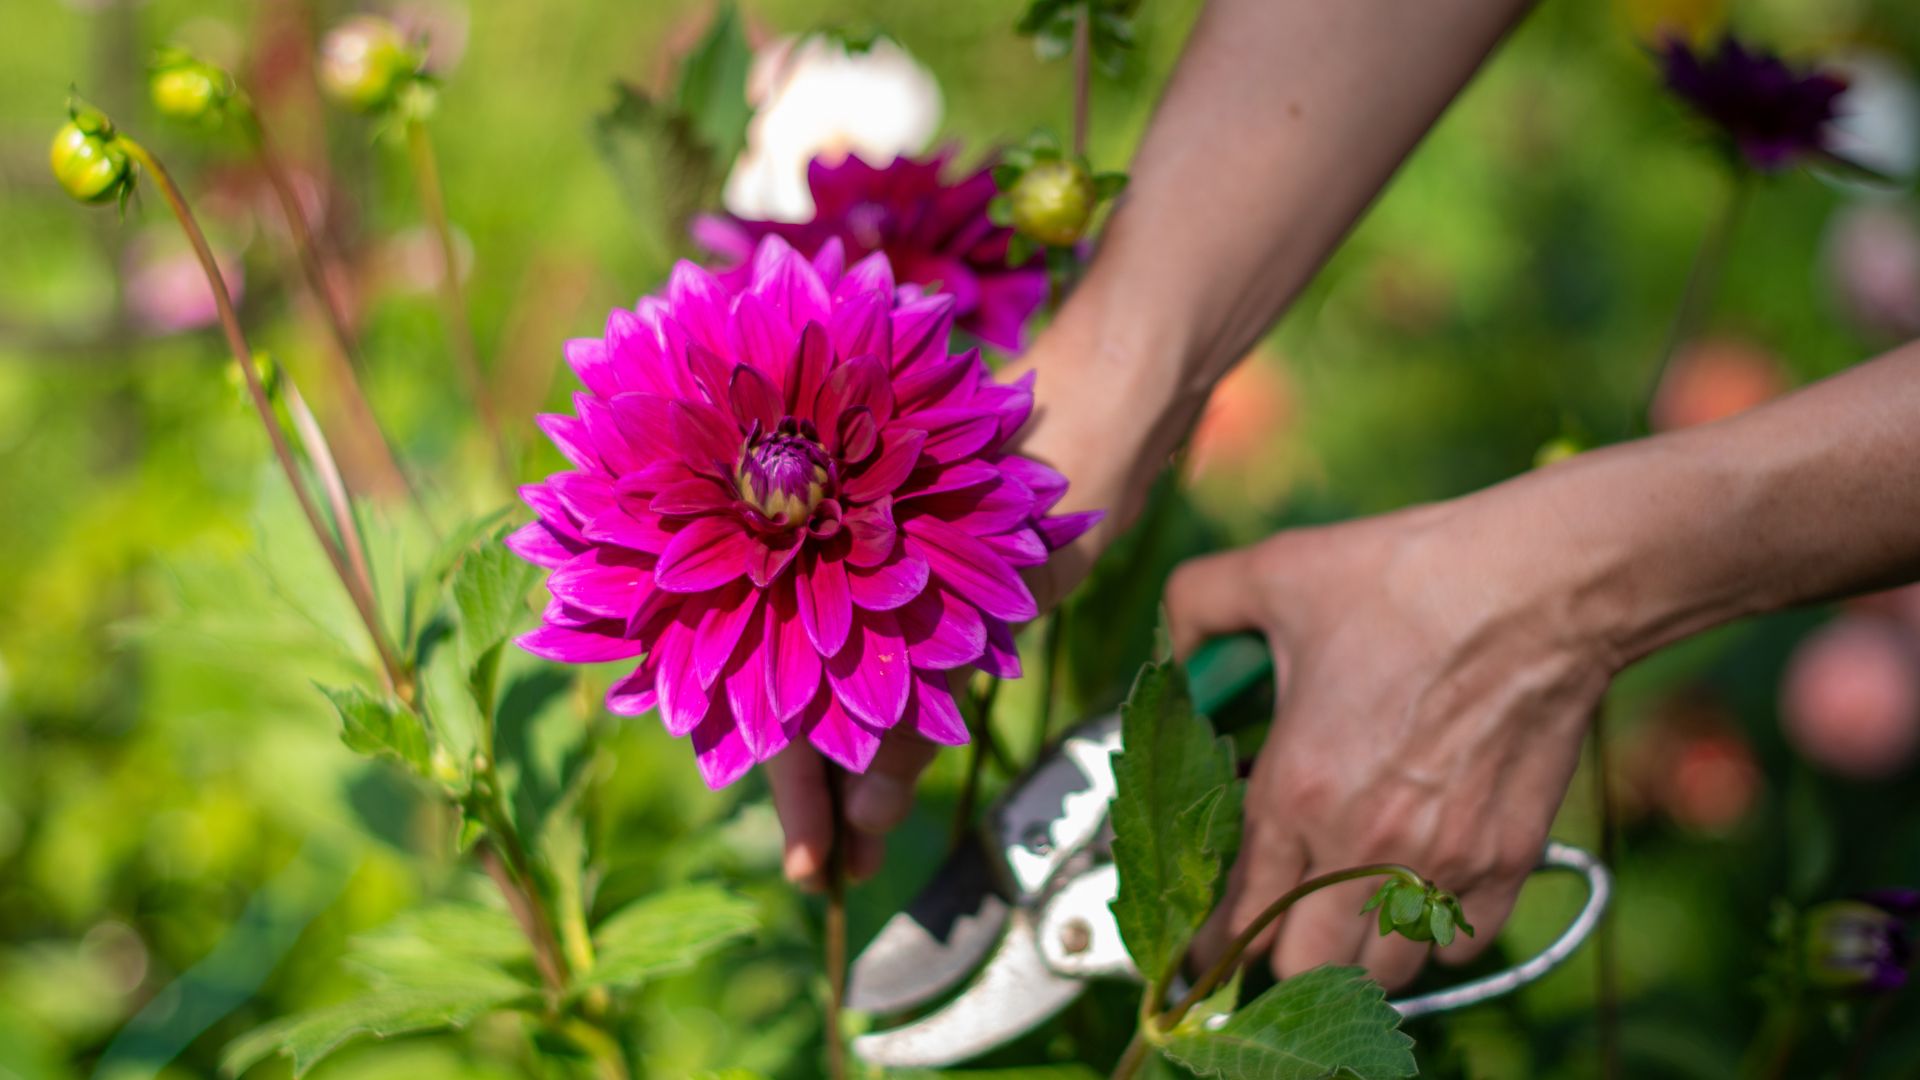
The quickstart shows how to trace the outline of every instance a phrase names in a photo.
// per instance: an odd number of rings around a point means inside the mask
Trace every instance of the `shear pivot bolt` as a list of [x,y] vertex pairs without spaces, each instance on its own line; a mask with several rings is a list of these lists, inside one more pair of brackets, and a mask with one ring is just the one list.
[[1083,919],[1073,919],[1062,926],[1060,933],[1060,946],[1065,953],[1072,955],[1085,952],[1091,944],[1091,928]]

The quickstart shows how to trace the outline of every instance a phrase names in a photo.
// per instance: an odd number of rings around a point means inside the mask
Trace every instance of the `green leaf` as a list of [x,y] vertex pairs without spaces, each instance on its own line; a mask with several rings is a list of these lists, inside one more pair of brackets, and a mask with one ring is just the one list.
[[383,1038],[395,1035],[466,1026],[480,1016],[531,997],[533,993],[520,982],[500,976],[484,981],[470,981],[433,990],[401,989],[364,994],[335,1006],[281,1020],[251,1032],[229,1045],[222,1059],[222,1071],[236,1077],[275,1051],[292,1060],[294,1075],[299,1077],[334,1050],[355,1037],[367,1035]]
[[704,956],[753,931],[759,925],[753,904],[714,886],[690,886],[659,893],[632,903],[607,919],[593,934],[597,953],[592,973],[577,984],[581,987],[600,986],[631,988],[656,977],[690,968]]
[[318,688],[328,697],[342,720],[341,738],[346,745],[357,753],[372,757],[386,756],[398,761],[419,776],[429,776],[431,753],[425,729],[419,717],[402,706],[375,697],[358,688],[335,689],[322,685]]
[[467,553],[453,576],[451,588],[458,615],[458,633],[462,663],[471,670],[506,640],[528,611],[527,598],[541,570],[504,547],[505,528],[496,531]]
[[1116,172],[1096,173],[1092,178],[1097,199],[1104,201],[1114,198],[1124,190],[1129,180],[1128,174]]
[[1184,956],[1188,943],[1220,898],[1223,872],[1238,850],[1240,793],[1230,741],[1215,738],[1210,725],[1193,711],[1182,670],[1170,660],[1144,665],[1122,710],[1123,749],[1113,760],[1118,791],[1111,812],[1115,836],[1112,846],[1120,877],[1119,892],[1112,906],[1124,943],[1150,984],[1163,980]]
[[1383,989],[1356,967],[1319,967],[1278,984],[1237,1012],[1217,1031],[1183,1031],[1172,1036],[1163,1048],[1170,1057],[1202,1076],[1234,1080],[1319,1080],[1336,1074],[1366,1080],[1386,1080],[1417,1075],[1411,1039],[1399,1030],[1400,1015],[1386,1003]]
[[732,161],[743,144],[752,111],[745,98],[745,87],[752,54],[733,3],[722,4],[702,40],[682,62],[675,98],[678,111],[686,117],[693,132],[712,153],[716,161]]

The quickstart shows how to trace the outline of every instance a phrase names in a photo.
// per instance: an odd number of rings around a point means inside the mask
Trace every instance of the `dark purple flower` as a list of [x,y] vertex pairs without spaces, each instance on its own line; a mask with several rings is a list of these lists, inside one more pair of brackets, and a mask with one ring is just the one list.
[[1008,266],[1007,247],[1013,231],[992,224],[986,210],[997,190],[989,171],[984,169],[953,183],[942,178],[953,152],[944,150],[926,159],[898,158],[882,169],[852,154],[836,166],[815,158],[807,173],[815,207],[813,219],[802,223],[742,219],[728,215],[704,215],[694,223],[694,239],[723,263],[717,274],[736,292],[746,289],[751,274],[750,261],[757,240],[778,234],[809,259],[830,239],[839,239],[851,261],[879,251],[885,254],[900,282],[932,287],[953,296],[957,326],[989,345],[1016,352],[1022,345],[1022,327],[1048,296],[1049,283],[1043,259],[1037,256],[1016,267]]
[[1913,959],[1911,923],[1920,916],[1920,892],[1906,889],[1883,889],[1817,905],[1806,913],[1802,943],[1806,975],[1810,983],[1827,989],[1872,994],[1888,993],[1902,988],[1908,980]]
[[1816,69],[1797,73],[1775,54],[1747,48],[1730,35],[1722,38],[1712,55],[1696,53],[1684,39],[1670,36],[1658,54],[1668,88],[1718,127],[1731,139],[1745,160],[1759,171],[1775,171],[1792,166],[1807,157],[1828,157],[1827,126],[1835,117],[1835,101],[1848,85],[1843,78]]

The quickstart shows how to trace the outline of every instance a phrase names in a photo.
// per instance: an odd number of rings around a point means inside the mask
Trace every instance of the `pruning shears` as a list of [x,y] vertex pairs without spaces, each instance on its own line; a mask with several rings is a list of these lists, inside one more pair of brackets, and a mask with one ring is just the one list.
[[[1118,892],[1118,871],[1111,858],[1108,807],[1117,790],[1110,756],[1122,747],[1117,712],[1078,724],[990,808],[981,827],[961,843],[911,903],[889,920],[851,966],[846,1005],[875,1015],[896,1016],[929,1005],[973,979],[940,1007],[914,1020],[856,1038],[852,1049],[863,1060],[882,1067],[943,1067],[973,1058],[1034,1029],[1066,1007],[1095,979],[1140,980],[1109,906]],[[1571,955],[1594,930],[1609,900],[1610,873],[1588,851],[1549,841],[1536,871],[1572,872],[1585,880],[1587,896],[1583,907],[1561,935],[1536,955],[1505,970],[1449,988],[1391,1002],[1405,1018],[1461,1008],[1511,992],[1545,975]],[[1272,658],[1259,639],[1243,636],[1210,642],[1187,665],[1195,710],[1215,716],[1271,684]]]

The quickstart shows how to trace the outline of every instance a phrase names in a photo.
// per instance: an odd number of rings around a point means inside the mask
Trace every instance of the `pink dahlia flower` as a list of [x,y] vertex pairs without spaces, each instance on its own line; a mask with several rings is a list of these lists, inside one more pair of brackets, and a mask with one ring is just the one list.
[[843,767],[864,772],[887,731],[902,725],[937,743],[960,745],[968,736],[946,676],[967,665],[1007,678],[1020,673],[1009,625],[1036,616],[1035,600],[1018,575],[1091,526],[1098,512],[1048,516],[1067,486],[1060,473],[1003,449],[1032,409],[1031,381],[998,384],[974,352],[948,354],[956,298],[896,284],[887,256],[876,253],[843,272],[843,245],[830,237],[809,262],[778,236],[761,240],[746,275],[724,280],[683,261],[664,292],[610,315],[603,338],[570,341],[566,356],[587,390],[575,396],[575,414],[541,416],[541,426],[574,467],[521,490],[537,518],[508,538],[511,550],[551,571],[543,625],[519,640],[527,651],[558,662],[641,661],[607,693],[611,711],[632,716],[656,707],[671,734],[690,737],[705,781],[718,789],[802,736]]
[[958,326],[987,344],[1010,351],[1021,349],[1024,324],[1048,297],[1049,280],[1039,255],[1016,268],[1008,265],[1007,248],[1013,232],[988,220],[987,207],[997,190],[989,171],[983,169],[951,184],[941,178],[953,154],[945,150],[921,161],[901,156],[882,169],[851,155],[835,166],[817,157],[808,167],[808,180],[815,204],[814,218],[804,223],[752,220],[728,216],[703,216],[694,223],[694,239],[726,264],[719,274],[736,292],[748,287],[754,244],[767,235],[779,235],[809,258],[835,238],[856,258],[883,251],[902,282],[937,288],[953,296]]

